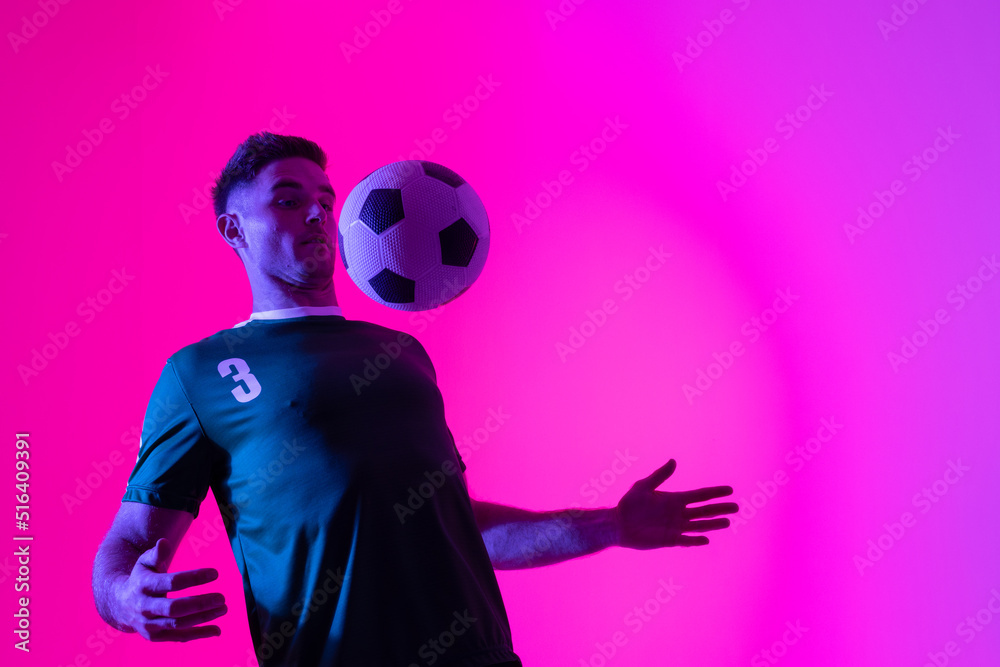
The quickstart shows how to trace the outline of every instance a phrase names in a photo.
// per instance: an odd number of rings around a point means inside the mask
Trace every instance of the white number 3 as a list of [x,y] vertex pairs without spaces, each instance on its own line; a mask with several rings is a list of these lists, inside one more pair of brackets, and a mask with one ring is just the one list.
[[223,378],[228,377],[235,369],[234,381],[241,384],[230,391],[241,404],[247,402],[258,396],[261,391],[261,386],[254,375],[250,373],[248,365],[242,358],[232,358],[219,362],[218,371]]

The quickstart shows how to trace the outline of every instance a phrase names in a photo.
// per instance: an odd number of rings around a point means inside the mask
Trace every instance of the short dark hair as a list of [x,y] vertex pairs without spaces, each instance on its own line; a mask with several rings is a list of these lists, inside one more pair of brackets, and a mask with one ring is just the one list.
[[226,212],[230,194],[235,189],[250,184],[260,171],[270,163],[280,159],[295,157],[303,157],[311,160],[325,171],[327,166],[327,156],[317,143],[298,136],[277,135],[266,131],[262,131],[247,138],[237,149],[218,178],[211,192],[213,200],[215,216],[219,216]]

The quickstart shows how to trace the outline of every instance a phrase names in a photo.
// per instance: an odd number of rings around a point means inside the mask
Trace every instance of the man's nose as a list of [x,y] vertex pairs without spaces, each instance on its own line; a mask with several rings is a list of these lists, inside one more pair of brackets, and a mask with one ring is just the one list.
[[322,205],[317,203],[311,209],[307,218],[307,224],[318,224],[325,225],[328,218],[328,213]]

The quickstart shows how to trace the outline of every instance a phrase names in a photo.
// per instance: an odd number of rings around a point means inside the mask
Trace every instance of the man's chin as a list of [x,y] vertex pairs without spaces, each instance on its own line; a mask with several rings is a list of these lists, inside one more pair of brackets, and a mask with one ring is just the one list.
[[320,277],[313,274],[300,276],[294,282],[286,280],[284,281],[289,291],[300,293],[320,294],[333,291],[334,287],[332,276]]
[[301,270],[305,273],[318,273],[326,275],[332,275],[334,264],[334,255],[332,249],[328,246],[317,244],[309,244],[305,246],[305,251],[297,259]]
[[304,271],[302,280],[303,286],[322,288],[328,287],[333,282],[333,265],[331,261],[330,266],[319,266],[310,271]]

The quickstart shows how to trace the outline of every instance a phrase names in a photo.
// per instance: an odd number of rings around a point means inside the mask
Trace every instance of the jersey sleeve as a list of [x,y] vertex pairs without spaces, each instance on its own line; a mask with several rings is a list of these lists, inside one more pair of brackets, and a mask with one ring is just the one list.
[[206,496],[210,485],[212,470],[212,443],[205,434],[196,414],[183,389],[173,364],[168,360],[153,390],[144,418],[141,436],[141,445],[135,466],[128,480],[123,502],[138,502],[162,508],[186,511],[197,517],[200,505]]

